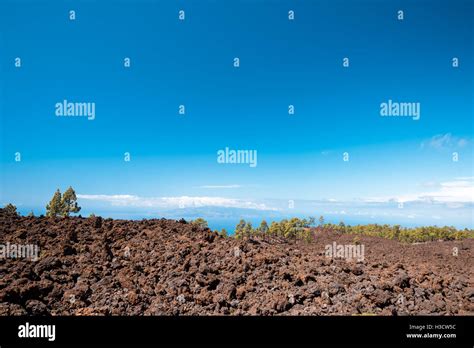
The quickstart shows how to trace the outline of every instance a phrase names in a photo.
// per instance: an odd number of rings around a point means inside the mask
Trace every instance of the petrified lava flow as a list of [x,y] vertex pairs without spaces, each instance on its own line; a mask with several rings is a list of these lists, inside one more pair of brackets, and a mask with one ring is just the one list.
[[[365,259],[352,261],[327,257],[324,247],[335,242],[339,245],[351,243],[353,237],[330,232],[317,234],[314,242],[308,243],[274,239],[255,239],[239,240],[223,237],[215,233],[181,221],[159,219],[134,221],[93,218],[51,218],[21,217],[7,214],[0,209],[0,240],[11,243],[39,245],[40,254],[37,261],[22,259],[0,259],[0,315],[263,315],[336,315],[341,314],[412,315],[427,314],[450,315],[474,315],[471,260],[474,240],[439,242],[411,245],[374,237],[361,237],[359,242],[365,245]],[[456,257],[452,254],[453,248],[459,251]]]

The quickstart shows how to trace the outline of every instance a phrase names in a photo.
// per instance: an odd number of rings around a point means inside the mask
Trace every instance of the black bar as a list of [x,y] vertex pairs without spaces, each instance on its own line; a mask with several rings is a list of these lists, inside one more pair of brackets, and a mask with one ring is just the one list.
[[[0,317],[0,344],[2,348],[18,344],[61,344],[65,345],[76,344],[127,344],[131,345],[148,344],[181,344],[185,345],[212,344],[224,345],[235,344],[282,344],[290,346],[298,345],[333,344],[372,344],[376,345],[385,344],[421,346],[446,345],[451,346],[474,346],[474,317],[435,317],[431,316],[407,317],[243,317],[207,317]],[[18,338],[19,326],[26,323],[38,325],[55,325],[55,342],[49,342],[47,338]],[[456,334],[456,338],[408,338],[406,334],[427,333]],[[425,326],[424,330],[410,330],[410,325]],[[433,325],[430,330],[426,325]]]

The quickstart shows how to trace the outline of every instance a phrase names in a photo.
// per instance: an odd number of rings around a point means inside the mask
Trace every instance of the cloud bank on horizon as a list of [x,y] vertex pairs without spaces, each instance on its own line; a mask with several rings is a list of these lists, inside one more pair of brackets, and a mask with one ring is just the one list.
[[[143,197],[135,195],[121,194],[112,195],[92,194],[78,194],[79,200],[84,202],[84,206],[90,206],[89,202],[105,204],[108,209],[115,207],[124,208],[136,208],[149,215],[153,215],[159,213],[165,216],[179,216],[179,210],[188,215],[194,213],[200,216],[214,218],[216,213],[216,208],[221,208],[220,213],[232,209],[234,219],[258,216],[262,219],[268,219],[269,214],[275,218],[281,218],[304,215],[326,215],[338,217],[342,220],[352,219],[359,223],[363,217],[370,217],[370,220],[395,223],[399,219],[408,221],[417,219],[423,221],[433,221],[438,224],[440,220],[449,220],[456,216],[459,225],[471,226],[469,220],[472,224],[472,209],[474,205],[474,177],[459,177],[451,181],[436,183],[428,183],[432,190],[398,196],[384,197],[360,197],[350,201],[341,201],[333,198],[318,200],[301,200],[267,199],[256,201],[251,199],[247,200],[221,197],[192,197],[188,196],[166,197]],[[222,185],[208,185],[216,188]],[[417,224],[412,222],[408,224]]]
[[218,197],[191,197],[187,196],[173,197],[142,197],[134,195],[121,194],[117,195],[99,195],[77,194],[78,199],[97,201],[110,203],[111,206],[132,207],[157,208],[171,209],[178,208],[192,208],[211,207],[234,208],[264,210],[277,210],[274,208],[268,207],[264,204],[238,199]]
[[[154,208],[175,208],[210,207],[235,208],[265,210],[283,210],[280,208],[268,206],[262,203],[258,203],[251,200],[247,200],[219,197],[191,197],[187,196],[169,197],[143,197],[135,195],[125,194],[106,195],[102,194],[78,194],[79,199],[104,202],[110,203],[111,206],[124,206]],[[354,202],[377,203],[386,203],[391,202],[400,203],[419,202],[444,204],[453,208],[474,203],[474,177],[459,177],[452,181],[442,182],[438,184],[429,183],[437,190],[424,192],[385,197],[361,197],[354,199]],[[201,187],[210,188],[225,188],[228,186],[217,185],[207,185]],[[329,203],[342,202],[332,198],[322,201]],[[239,187],[239,185],[228,185],[235,187]],[[345,202],[347,205],[351,202]]]

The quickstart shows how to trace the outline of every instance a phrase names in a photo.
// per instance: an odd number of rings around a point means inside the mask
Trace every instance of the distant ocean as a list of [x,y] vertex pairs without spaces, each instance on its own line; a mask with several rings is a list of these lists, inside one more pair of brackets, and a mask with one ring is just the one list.
[[[198,215],[207,221],[210,229],[220,231],[224,228],[230,236],[233,234],[236,226],[242,218],[246,221],[251,223],[254,228],[258,227],[264,218],[269,226],[274,221],[278,222],[285,218],[297,217],[300,218],[308,218],[308,215],[303,215],[297,214],[292,216],[272,217],[229,217],[224,218],[218,217],[209,217]],[[359,224],[398,224],[405,227],[425,226],[430,224],[417,223],[412,221],[401,221],[395,218],[378,219],[362,218],[354,218],[347,215],[343,216],[329,215],[324,216],[326,222],[337,224],[342,221],[346,224],[354,225]],[[171,216],[156,214],[130,213],[126,212],[106,211],[94,211],[95,215],[105,218],[137,220],[146,219],[157,219],[164,218],[178,220],[182,217],[175,215]],[[44,208],[22,206],[17,208],[20,214],[25,215],[33,211],[35,215],[45,214]],[[88,217],[92,212],[83,209],[79,214],[84,217]],[[191,221],[197,217],[183,216],[184,220]],[[461,229],[465,227],[454,224],[454,226]],[[445,224],[439,222],[438,226],[444,226]],[[320,216],[315,216],[316,220]]]

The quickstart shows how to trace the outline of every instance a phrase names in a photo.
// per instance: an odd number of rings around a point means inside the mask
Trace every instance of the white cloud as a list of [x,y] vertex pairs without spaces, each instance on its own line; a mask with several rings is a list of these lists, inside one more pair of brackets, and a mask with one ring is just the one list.
[[470,139],[453,136],[450,132],[445,134],[441,134],[433,136],[432,138],[426,141],[422,142],[421,148],[430,147],[438,150],[451,149],[466,147],[465,146],[470,143]]
[[196,208],[213,206],[214,207],[237,208],[261,210],[278,210],[261,203],[237,199],[218,197],[191,197],[187,196],[173,197],[144,197],[133,195],[96,195],[80,194],[76,196],[80,199],[104,202],[113,205],[111,206],[158,208],[168,209],[179,208]]
[[458,177],[454,179],[456,180],[465,180],[470,181],[474,180],[474,176],[468,176],[464,177]]
[[443,182],[439,184],[439,188],[435,191],[425,192],[413,194],[407,194],[398,196],[384,197],[374,197],[364,198],[363,201],[370,203],[404,202],[419,202],[442,203],[448,204],[449,207],[460,207],[467,203],[474,203],[474,179],[469,177],[463,177],[464,180],[458,180],[462,178],[458,178],[452,181]]

